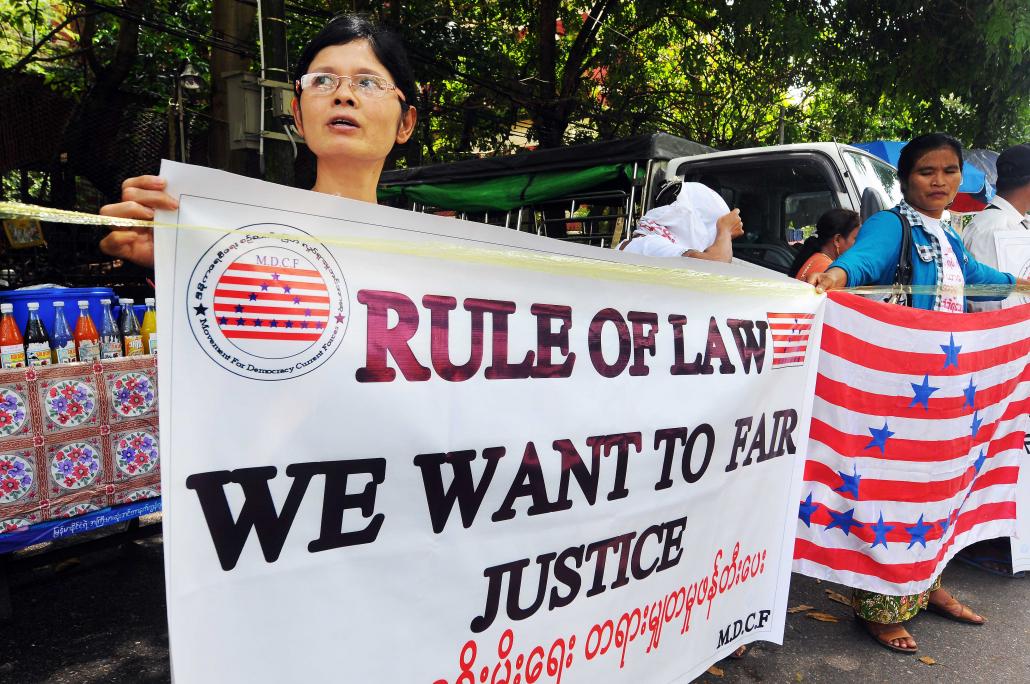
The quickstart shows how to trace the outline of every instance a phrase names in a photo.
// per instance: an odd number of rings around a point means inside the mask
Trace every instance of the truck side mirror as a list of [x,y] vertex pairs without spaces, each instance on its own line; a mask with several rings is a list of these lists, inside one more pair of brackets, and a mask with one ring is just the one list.
[[868,187],[862,192],[860,207],[860,216],[863,223],[874,214],[887,208],[881,193],[872,187]]

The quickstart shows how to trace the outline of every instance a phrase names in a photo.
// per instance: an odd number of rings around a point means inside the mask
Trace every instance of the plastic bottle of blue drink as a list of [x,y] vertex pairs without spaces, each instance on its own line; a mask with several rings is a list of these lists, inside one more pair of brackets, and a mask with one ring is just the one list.
[[64,301],[54,301],[53,306],[55,311],[53,329],[51,339],[54,363],[59,364],[73,363],[77,361],[76,346],[74,337],[71,332],[64,313]]

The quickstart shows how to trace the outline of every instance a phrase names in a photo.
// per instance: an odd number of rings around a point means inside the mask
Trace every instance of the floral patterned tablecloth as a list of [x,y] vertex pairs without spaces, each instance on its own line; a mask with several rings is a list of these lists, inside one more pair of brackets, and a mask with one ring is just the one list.
[[40,523],[91,513],[108,507],[160,497],[156,357],[146,356],[96,362],[0,371],[0,535]]

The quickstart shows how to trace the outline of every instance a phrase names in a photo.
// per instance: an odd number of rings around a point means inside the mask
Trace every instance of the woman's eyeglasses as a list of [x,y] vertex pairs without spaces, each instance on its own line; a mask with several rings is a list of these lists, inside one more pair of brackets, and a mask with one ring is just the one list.
[[304,90],[309,90],[318,95],[330,95],[336,92],[342,82],[346,81],[351,90],[361,96],[368,96],[381,99],[391,91],[395,91],[402,102],[406,101],[402,92],[393,84],[383,77],[371,74],[358,74],[351,76],[346,76],[329,73],[309,73],[301,76],[296,82],[297,94]]

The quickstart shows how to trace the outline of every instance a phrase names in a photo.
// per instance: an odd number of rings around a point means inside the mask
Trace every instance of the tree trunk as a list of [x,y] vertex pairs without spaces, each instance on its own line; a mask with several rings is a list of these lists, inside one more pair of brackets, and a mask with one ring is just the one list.
[[[213,47],[210,60],[211,88],[211,106],[212,118],[209,130],[209,146],[210,162],[213,167],[239,173],[247,173],[249,150],[230,150],[230,138],[228,119],[228,100],[225,77],[226,73],[250,70],[251,58]],[[254,33],[256,6],[242,3],[237,0],[214,0],[212,20],[214,35],[249,43]]]

